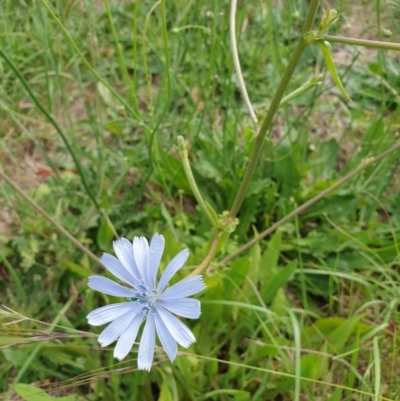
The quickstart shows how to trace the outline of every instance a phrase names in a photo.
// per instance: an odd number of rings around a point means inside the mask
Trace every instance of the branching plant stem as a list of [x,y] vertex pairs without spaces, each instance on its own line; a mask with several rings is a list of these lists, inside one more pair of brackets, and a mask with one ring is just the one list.
[[324,35],[320,38],[329,42],[334,43],[340,43],[345,44],[365,47],[370,48],[388,50],[395,50],[400,51],[400,43],[395,43],[379,41],[343,37],[339,36]]
[[289,82],[302,55],[308,44],[303,36],[306,33],[311,31],[314,23],[319,4],[319,0],[311,0],[307,17],[303,28],[303,32],[293,53],[289,63],[282,77],[279,85],[271,102],[270,106],[261,126],[255,141],[254,148],[234,201],[230,213],[231,219],[235,218],[241,206],[250,183],[259,159],[265,142],[265,138],[271,127],[272,123]]

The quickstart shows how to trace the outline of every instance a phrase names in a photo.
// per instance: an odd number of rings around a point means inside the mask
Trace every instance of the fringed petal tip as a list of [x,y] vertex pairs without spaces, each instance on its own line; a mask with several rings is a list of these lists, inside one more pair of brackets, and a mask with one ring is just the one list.
[[151,368],[151,366],[144,366],[138,365],[138,369],[144,371],[150,372]]

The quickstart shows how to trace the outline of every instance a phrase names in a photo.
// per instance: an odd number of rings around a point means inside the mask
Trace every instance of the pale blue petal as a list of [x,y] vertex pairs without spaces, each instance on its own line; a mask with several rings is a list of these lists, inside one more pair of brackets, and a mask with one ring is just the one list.
[[137,267],[134,256],[133,251],[133,244],[128,240],[122,237],[121,239],[113,242],[114,250],[118,258],[127,271],[131,273],[135,280],[136,283],[141,280],[141,276]]
[[155,324],[157,333],[161,343],[171,362],[175,360],[177,353],[177,343],[168,330],[162,319],[161,319],[159,315],[155,315]]
[[120,303],[107,305],[96,309],[87,315],[88,323],[94,326],[97,326],[108,323],[118,318],[122,315],[130,311],[135,314],[139,312],[144,306],[137,304],[133,302],[126,302]]
[[188,249],[184,249],[175,256],[169,263],[163,273],[161,277],[156,290],[160,293],[163,291],[170,280],[174,275],[184,264],[188,260],[189,253]]
[[147,266],[150,282],[151,280],[151,288],[155,288],[155,284],[156,278],[164,248],[165,244],[165,240],[163,236],[157,233],[153,235],[150,245],[148,259],[148,268]]
[[123,297],[128,297],[132,296],[132,290],[124,287],[107,278],[99,276],[89,276],[88,286],[93,289],[109,295]]
[[155,325],[153,313],[149,313],[147,317],[144,329],[141,337],[138,354],[138,368],[141,370],[145,370],[150,371],[152,364],[154,355],[155,343]]
[[121,335],[118,341],[114,350],[114,357],[121,360],[127,356],[132,348],[137,336],[139,329],[144,317],[142,313],[138,313],[134,318],[126,329]]
[[117,258],[109,254],[104,253],[100,260],[107,269],[116,277],[128,284],[134,286],[137,281],[134,276],[129,272]]
[[174,299],[179,298],[188,297],[197,293],[205,289],[205,286],[201,275],[196,275],[182,280],[170,287],[165,291],[161,294],[160,299],[166,300],[167,299]]
[[98,341],[101,345],[103,347],[107,346],[113,342],[120,337],[122,333],[124,333],[127,328],[135,317],[136,315],[130,312],[128,312],[118,318],[108,325],[104,331],[99,335]]
[[140,275],[143,280],[145,285],[151,289],[152,285],[147,267],[147,263],[149,250],[149,246],[146,238],[142,237],[134,237],[133,244],[133,249],[135,261]]
[[169,332],[176,341],[182,346],[186,348],[190,346],[194,341],[195,343],[195,338],[193,334],[179,319],[174,316],[169,312],[162,307],[156,304],[156,310],[166,327]]
[[173,313],[180,316],[187,318],[193,319],[197,319],[201,314],[200,305],[200,301],[196,299],[190,298],[179,298],[175,299],[163,299],[159,301],[161,306]]

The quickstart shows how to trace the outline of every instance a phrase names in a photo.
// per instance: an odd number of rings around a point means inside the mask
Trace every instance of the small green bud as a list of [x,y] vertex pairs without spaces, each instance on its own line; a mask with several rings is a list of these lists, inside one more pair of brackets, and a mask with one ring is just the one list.
[[327,9],[329,10],[324,10],[323,15],[323,17],[318,28],[316,32],[316,37],[318,37],[324,35],[332,25],[336,23],[340,17],[335,9]]

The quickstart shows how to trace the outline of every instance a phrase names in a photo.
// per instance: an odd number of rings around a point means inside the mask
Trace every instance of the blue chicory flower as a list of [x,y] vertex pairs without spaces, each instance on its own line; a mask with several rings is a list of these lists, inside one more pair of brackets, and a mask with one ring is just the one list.
[[165,243],[163,235],[154,234],[149,247],[148,241],[143,237],[135,237],[133,243],[123,238],[113,243],[114,248],[117,258],[106,253],[100,259],[104,266],[115,276],[133,288],[127,288],[107,278],[99,276],[90,276],[88,284],[90,288],[112,296],[125,297],[128,301],[100,307],[87,315],[88,323],[95,326],[110,323],[100,335],[98,340],[103,348],[118,339],[114,352],[114,357],[121,360],[128,355],[136,339],[141,323],[146,321],[140,342],[138,354],[138,368],[149,371],[152,365],[154,354],[156,332],[161,343],[170,360],[174,361],[177,354],[177,343],[186,348],[196,341],[193,334],[174,314],[194,320],[200,316],[200,301],[188,297],[202,291],[205,287],[201,274],[186,278],[167,288],[168,283],[173,276],[184,264],[190,254],[186,248],[178,253],[169,263],[162,274],[160,280],[156,284],[156,278]]

